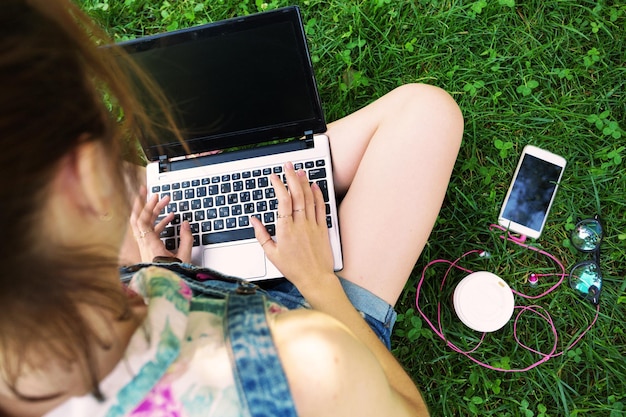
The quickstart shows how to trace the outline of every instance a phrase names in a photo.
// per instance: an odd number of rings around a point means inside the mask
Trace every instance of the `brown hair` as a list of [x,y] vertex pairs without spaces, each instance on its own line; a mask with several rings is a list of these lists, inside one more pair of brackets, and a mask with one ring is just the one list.
[[[110,43],[105,34],[69,0],[3,0],[0,16],[0,155],[0,229],[3,233],[0,254],[0,373],[16,394],[15,383],[23,370],[37,368],[32,353],[63,363],[77,362],[82,368],[88,385],[99,396],[97,376],[92,351],[95,344],[106,348],[111,341],[101,339],[80,312],[81,303],[112,311],[120,320],[129,319],[129,305],[121,287],[99,279],[99,271],[117,266],[117,258],[105,247],[97,257],[95,248],[62,248],[51,244],[37,233],[46,218],[41,208],[46,200],[50,181],[60,160],[86,138],[101,141],[121,189],[126,189],[122,156],[140,138],[149,137],[155,126],[134,97],[129,77],[111,57],[116,48],[100,48],[96,46]],[[140,90],[153,92],[156,102],[164,104],[164,100],[144,76],[139,76],[148,86]]]

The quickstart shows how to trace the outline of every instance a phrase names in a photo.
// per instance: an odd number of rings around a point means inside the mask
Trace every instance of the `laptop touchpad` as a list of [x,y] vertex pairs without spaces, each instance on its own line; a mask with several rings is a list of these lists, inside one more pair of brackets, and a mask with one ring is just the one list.
[[248,279],[264,277],[266,274],[266,261],[264,251],[257,241],[253,242],[217,247],[210,247],[204,250],[203,257],[203,265],[227,275]]

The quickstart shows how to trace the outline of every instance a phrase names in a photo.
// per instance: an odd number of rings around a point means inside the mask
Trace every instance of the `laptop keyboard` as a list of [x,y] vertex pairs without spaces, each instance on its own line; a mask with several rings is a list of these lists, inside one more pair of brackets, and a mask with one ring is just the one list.
[[[251,170],[247,170],[159,185],[151,186],[151,194],[159,194],[161,198],[170,196],[170,202],[157,221],[161,220],[167,213],[174,213],[175,217],[163,231],[160,236],[168,250],[176,250],[180,240],[180,224],[186,220],[190,223],[193,236],[193,246],[206,245],[253,238],[255,237],[253,228],[249,220],[253,215],[262,221],[270,235],[274,237],[278,202],[269,178],[272,173],[277,173],[286,183],[282,165],[263,167]],[[294,162],[294,168],[306,170],[310,183],[316,182],[322,191],[326,203],[327,227],[332,227],[329,201],[327,172],[324,159]]]

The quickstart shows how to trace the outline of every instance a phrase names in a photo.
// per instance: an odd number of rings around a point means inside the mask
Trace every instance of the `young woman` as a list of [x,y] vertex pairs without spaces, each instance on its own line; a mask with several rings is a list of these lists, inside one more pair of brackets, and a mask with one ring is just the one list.
[[[0,286],[0,416],[188,415],[201,416],[271,415],[273,404],[282,400],[280,415],[319,416],[413,416],[429,414],[419,390],[386,347],[395,318],[393,308],[429,235],[443,199],[462,136],[463,120],[457,105],[443,90],[427,85],[403,85],[360,110],[329,125],[336,188],[340,201],[340,220],[345,268],[337,275],[333,273],[320,190],[289,164],[285,166],[288,190],[274,177],[281,217],[273,241],[260,222],[253,219],[257,240],[288,281],[266,289],[265,310],[269,331],[267,363],[257,361],[249,375],[233,364],[233,356],[246,363],[246,354],[233,353],[233,334],[223,330],[238,318],[226,313],[223,299],[192,298],[180,274],[156,265],[138,269],[128,288],[120,284],[119,259],[148,262],[157,256],[175,256],[188,262],[192,238],[186,225],[178,254],[167,253],[157,236],[164,224],[153,225],[165,201],[145,200],[145,190],[133,194],[142,180],[131,178],[122,157],[127,139],[150,132],[151,122],[130,92],[128,81],[96,43],[107,41],[79,10],[66,0],[4,0],[0,17],[0,136],[3,143],[0,218],[4,234]],[[253,376],[267,371],[271,378],[260,385]],[[132,236],[139,251],[132,252],[127,236]],[[108,103],[123,111],[112,115]]]

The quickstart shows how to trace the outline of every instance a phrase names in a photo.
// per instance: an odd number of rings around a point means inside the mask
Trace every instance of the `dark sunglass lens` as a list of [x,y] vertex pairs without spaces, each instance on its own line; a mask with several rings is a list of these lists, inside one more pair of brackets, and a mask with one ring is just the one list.
[[574,289],[579,291],[583,295],[588,295],[593,286],[597,292],[602,288],[602,277],[598,265],[594,262],[586,261],[574,267],[570,274],[570,286]]
[[601,224],[596,219],[587,219],[589,220],[584,220],[578,223],[572,233],[571,240],[573,245],[578,249],[582,251],[589,252],[594,250],[599,246],[603,236],[603,232]]

